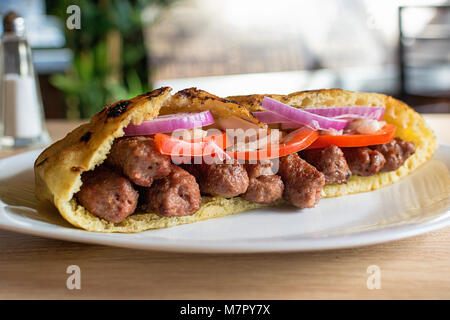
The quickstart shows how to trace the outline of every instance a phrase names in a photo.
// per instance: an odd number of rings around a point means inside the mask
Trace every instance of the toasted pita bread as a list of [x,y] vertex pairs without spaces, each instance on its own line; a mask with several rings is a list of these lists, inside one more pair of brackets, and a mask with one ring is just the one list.
[[[201,207],[194,215],[182,217],[162,217],[152,212],[133,214],[120,223],[111,223],[92,214],[76,202],[73,195],[81,189],[81,173],[93,169],[104,161],[108,154],[114,140],[124,135],[123,128],[131,123],[137,124],[163,114],[210,110],[216,119],[224,118],[234,115],[260,125],[250,112],[259,110],[263,95],[232,97],[224,99],[194,88],[186,89],[171,96],[171,88],[165,87],[138,96],[129,100],[122,100],[108,106],[93,117],[90,122],[80,126],[42,152],[35,162],[36,195],[39,200],[52,202],[66,220],[75,226],[89,231],[104,232],[132,232],[169,227],[229,215],[265,206],[246,201],[239,197],[228,199],[217,197],[202,197]],[[275,95],[270,96],[285,103],[298,107],[344,105],[386,105],[385,120],[398,126],[397,135],[405,140],[415,142],[417,152],[397,171],[379,174],[371,177],[353,177],[347,185],[328,185],[324,190],[324,196],[335,196],[358,192],[373,190],[393,182],[414,170],[432,156],[437,144],[432,132],[421,117],[404,103],[387,96],[376,94],[360,93],[334,89],[295,93],[287,96]]]

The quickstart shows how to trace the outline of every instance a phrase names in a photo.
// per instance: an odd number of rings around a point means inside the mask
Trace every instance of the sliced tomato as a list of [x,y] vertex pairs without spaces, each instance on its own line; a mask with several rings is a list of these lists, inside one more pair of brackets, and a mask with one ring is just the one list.
[[217,133],[210,135],[205,136],[207,137],[195,138],[186,140],[184,140],[192,143],[199,142],[207,142],[212,140],[222,149],[224,149],[232,144],[226,133],[219,130],[217,130]]
[[387,124],[375,134],[371,134],[329,135],[321,135],[307,148],[310,149],[323,148],[327,147],[331,145],[335,145],[339,147],[358,147],[381,144],[384,144],[392,141],[394,137],[396,126],[391,124]]
[[212,141],[222,150],[231,144],[225,133],[221,133],[219,134],[191,140],[185,140],[162,133],[157,133],[154,137],[156,147],[160,153],[173,156],[182,157],[200,157],[215,154],[212,148],[207,146]]
[[304,149],[313,143],[319,136],[318,131],[312,131],[298,130],[298,132],[294,133],[289,137],[285,137],[285,142],[280,144],[269,144],[266,148],[259,150],[250,151],[232,152],[226,152],[231,157],[235,159],[256,160],[261,160],[278,158]]

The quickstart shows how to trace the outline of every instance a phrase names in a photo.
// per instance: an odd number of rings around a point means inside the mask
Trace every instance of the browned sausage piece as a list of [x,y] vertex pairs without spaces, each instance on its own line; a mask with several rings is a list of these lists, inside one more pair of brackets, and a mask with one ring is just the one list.
[[327,147],[322,149],[314,149],[301,151],[299,155],[310,164],[311,164],[324,174],[325,178],[325,184],[342,184],[347,183],[347,181],[351,176],[351,172],[344,156],[344,154],[340,148],[334,145],[331,145]]
[[110,169],[104,166],[101,166],[92,171],[85,172],[82,176],[82,185],[80,190],[75,196],[80,204],[93,214],[108,221],[115,223],[119,223],[134,212],[136,208],[138,200],[138,193],[133,187],[131,182],[121,174]]
[[367,147],[355,147],[353,148],[342,148],[349,167],[352,173],[352,174],[362,176],[370,176],[378,173],[383,167],[386,161],[382,153],[371,149]]
[[397,170],[415,151],[415,147],[413,143],[405,141],[399,138],[395,138],[392,142],[380,145],[372,146],[369,148],[381,152],[386,160],[386,161],[381,171],[385,172]]
[[325,176],[313,166],[309,164],[298,156],[299,155],[295,153],[281,158],[280,159],[278,174],[281,176],[285,186],[283,198],[299,208],[312,208],[318,203],[321,197],[321,193],[325,183]]
[[152,184],[153,180],[163,178],[169,174],[171,165],[170,156],[162,155],[155,147],[153,138],[141,136],[134,137],[128,137],[116,139],[106,160],[106,164],[121,170],[125,176],[126,176],[137,185],[148,187]]
[[172,165],[172,169],[170,174],[162,179],[156,180],[150,188],[142,188],[141,193],[143,201],[142,209],[151,210],[163,216],[169,217],[176,216],[184,216],[194,214],[200,207],[201,202],[200,189],[194,177],[186,171],[176,165]]
[[248,175],[243,165],[237,162],[230,164],[226,163],[214,164],[207,164],[205,163],[182,166],[195,176],[200,186],[201,193],[228,198],[234,197],[246,192],[249,184],[249,180]]
[[274,175],[271,166],[271,162],[262,163],[261,162],[254,164],[245,164],[245,168],[247,171],[249,178],[249,185],[246,192],[241,197],[252,202],[264,204],[269,204],[282,198],[284,186],[280,176]]

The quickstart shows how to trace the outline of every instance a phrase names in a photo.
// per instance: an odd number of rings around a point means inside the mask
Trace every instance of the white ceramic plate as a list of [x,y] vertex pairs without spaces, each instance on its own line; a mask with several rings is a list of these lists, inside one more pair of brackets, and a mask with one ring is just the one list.
[[450,146],[440,146],[434,157],[418,170],[395,184],[372,192],[327,199],[322,199],[316,208],[299,210],[294,208],[268,208],[166,229],[148,231],[135,234],[106,234],[89,232],[73,228],[61,218],[53,206],[39,204],[34,197],[33,162],[41,151],[33,151],[0,160],[0,228],[28,234],[58,239],[123,247],[129,248],[192,252],[260,252],[283,251],[306,251],[361,246],[390,241],[430,232],[450,225]]

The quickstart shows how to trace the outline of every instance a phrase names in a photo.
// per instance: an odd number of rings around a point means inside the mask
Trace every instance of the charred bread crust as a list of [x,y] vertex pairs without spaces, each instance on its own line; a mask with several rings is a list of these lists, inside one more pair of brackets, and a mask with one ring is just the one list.
[[247,109],[236,102],[216,96],[205,91],[194,87],[182,90],[173,95],[170,102],[161,109],[161,115],[184,112],[190,112],[210,110],[215,118],[225,118],[234,116],[248,120],[263,127],[265,125],[253,117]]

